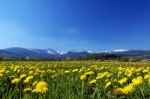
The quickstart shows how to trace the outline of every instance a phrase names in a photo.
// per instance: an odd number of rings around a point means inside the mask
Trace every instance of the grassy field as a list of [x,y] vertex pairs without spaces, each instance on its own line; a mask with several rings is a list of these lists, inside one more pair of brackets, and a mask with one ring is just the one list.
[[148,62],[127,63],[111,62],[79,62],[81,61],[75,62],[76,61],[68,62],[21,62],[0,62],[0,99],[145,99],[150,98],[150,63]]

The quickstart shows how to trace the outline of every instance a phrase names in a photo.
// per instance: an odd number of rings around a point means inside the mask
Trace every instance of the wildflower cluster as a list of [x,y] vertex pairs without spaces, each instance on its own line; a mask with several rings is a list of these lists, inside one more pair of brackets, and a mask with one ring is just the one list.
[[150,63],[148,62],[129,63],[113,62],[83,62],[79,61],[65,62],[66,61],[58,62],[21,62],[9,62],[0,62],[0,86],[1,84],[0,92],[0,99],[21,99],[19,98],[26,99],[38,99],[39,97],[42,99],[58,99],[62,97],[65,99],[69,98],[72,99],[80,99],[84,97],[96,98],[117,99],[124,97],[125,98],[141,98],[145,99],[149,96],[150,80]]

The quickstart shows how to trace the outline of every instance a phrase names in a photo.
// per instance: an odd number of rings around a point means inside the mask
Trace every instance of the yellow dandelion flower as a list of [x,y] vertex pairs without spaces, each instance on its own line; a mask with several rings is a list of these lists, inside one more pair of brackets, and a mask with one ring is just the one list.
[[144,79],[149,79],[150,77],[150,75],[148,74],[144,76]]
[[143,72],[144,73],[148,73],[150,71],[148,69],[144,69]]
[[130,73],[127,73],[127,77],[131,77],[132,75],[131,71]]
[[22,74],[21,76],[20,74],[20,79],[22,79],[27,76],[26,74]]
[[35,77],[31,76],[28,76],[23,82],[25,83],[29,83],[30,81],[31,80]]
[[89,84],[96,84],[96,79],[94,79],[90,81]]
[[35,90],[34,88],[32,92],[44,94],[45,93],[48,91],[48,87],[47,89],[48,84],[46,82],[42,81],[41,81],[37,83],[35,87]]
[[19,72],[20,71],[20,67],[18,66],[16,66],[13,71],[15,72]]
[[78,69],[75,69],[71,72],[78,72]]
[[0,77],[3,77],[5,75],[1,73],[0,72]]
[[128,85],[123,88],[123,93],[126,94],[132,93],[134,90],[134,88],[133,84],[130,84]]
[[107,82],[105,86],[105,88],[109,87],[111,84],[111,82]]
[[142,76],[138,76],[138,77],[133,79],[132,81],[133,85],[138,86],[136,85],[142,84],[143,80]]
[[66,74],[71,72],[68,70],[67,70],[63,73],[67,73]]
[[3,69],[0,70],[0,73],[4,73],[5,71],[4,67]]
[[38,82],[39,81],[34,81],[32,85],[35,86]]
[[81,75],[80,78],[80,80],[86,80],[87,76],[85,75]]
[[127,77],[120,79],[118,82],[121,84],[125,83],[128,79]]
[[117,94],[122,94],[123,93],[123,89],[122,88],[118,88],[114,90],[114,93]]
[[7,69],[5,73],[6,74],[10,73],[9,69],[8,71]]
[[98,79],[102,79],[104,77],[100,76],[98,76],[96,77],[97,81]]
[[111,77],[112,74],[109,74],[105,76],[109,78],[110,77]]
[[88,71],[90,72],[86,72],[84,75],[88,76],[89,75],[93,75],[95,73],[92,71]]
[[32,89],[28,87],[29,88],[26,88],[22,91],[24,92],[28,92],[32,91]]
[[29,71],[29,74],[33,74],[33,71]]
[[12,79],[11,83],[13,84],[17,84],[22,80],[19,78],[15,78],[13,79]]

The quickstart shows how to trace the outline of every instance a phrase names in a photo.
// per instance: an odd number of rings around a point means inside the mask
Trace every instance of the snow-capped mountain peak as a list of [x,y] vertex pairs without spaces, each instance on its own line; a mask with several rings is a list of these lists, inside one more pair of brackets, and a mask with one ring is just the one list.
[[47,51],[47,53],[51,54],[55,54],[53,55],[58,54],[57,52],[49,49],[45,51]]
[[[131,50],[123,49],[109,50],[101,52],[99,51],[77,51],[73,50],[69,51],[57,51],[50,49],[29,49],[17,47],[11,47],[13,48],[1,49],[0,48],[0,53],[11,56],[11,57],[20,58],[27,58],[25,57],[33,58],[50,59],[62,59],[67,57],[74,58],[79,58],[81,56],[93,54],[100,54],[98,53],[102,54],[106,53],[107,54],[122,55],[131,56],[139,58],[139,57],[144,58],[144,57],[147,58],[150,56],[150,50]],[[7,57],[6,55],[5,57]]]
[[117,49],[113,51],[116,52],[123,52],[128,51],[130,50],[124,49]]
[[107,50],[103,52],[108,53],[112,53],[123,52],[130,51],[126,49],[117,49],[115,50]]
[[57,53],[59,53],[61,55],[66,54],[68,52],[66,51],[57,51]]

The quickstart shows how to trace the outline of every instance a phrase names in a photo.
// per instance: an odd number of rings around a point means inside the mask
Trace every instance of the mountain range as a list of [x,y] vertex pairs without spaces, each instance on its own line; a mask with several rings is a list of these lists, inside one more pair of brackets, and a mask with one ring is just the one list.
[[52,49],[30,49],[18,47],[10,47],[12,48],[2,49],[0,51],[0,57],[2,57],[6,59],[10,59],[25,58],[31,58],[48,59],[56,59],[73,58],[80,58],[78,57],[83,56],[91,54],[99,53],[106,54],[110,54],[119,55],[128,56],[133,58],[144,59],[150,59],[150,50],[131,50],[121,49],[109,51],[100,52],[84,51],[73,51],[63,52],[63,53],[60,51],[56,51]]

